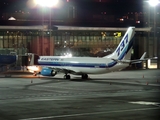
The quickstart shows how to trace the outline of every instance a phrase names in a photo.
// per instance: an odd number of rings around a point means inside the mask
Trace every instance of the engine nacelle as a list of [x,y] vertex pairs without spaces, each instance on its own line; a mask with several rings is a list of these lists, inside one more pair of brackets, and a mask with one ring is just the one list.
[[58,73],[57,72],[51,69],[47,68],[43,68],[40,73],[41,75],[46,76],[54,76]]

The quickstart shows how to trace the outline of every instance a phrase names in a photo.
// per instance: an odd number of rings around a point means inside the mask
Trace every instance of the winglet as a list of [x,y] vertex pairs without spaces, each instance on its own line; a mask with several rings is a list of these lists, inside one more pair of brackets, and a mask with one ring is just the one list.
[[144,52],[140,59],[141,60],[145,58],[146,54],[146,52]]

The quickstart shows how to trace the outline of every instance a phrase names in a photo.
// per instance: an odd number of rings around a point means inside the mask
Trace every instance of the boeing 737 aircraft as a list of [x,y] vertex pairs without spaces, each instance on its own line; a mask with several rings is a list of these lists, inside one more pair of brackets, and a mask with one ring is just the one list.
[[[146,54],[143,55],[141,59],[135,60],[130,60],[131,58],[131,54],[133,43],[135,31],[135,27],[129,27],[127,31],[116,49],[113,53],[102,58],[88,57],[74,57],[54,56],[40,56],[37,62],[38,64],[38,66],[42,66],[42,70],[40,72],[41,75],[46,76],[55,76],[58,72],[64,73],[64,78],[66,79],[70,79],[70,74],[79,75],[81,75],[83,80],[88,78],[88,74],[102,74],[114,71],[121,70],[125,68],[131,64],[134,63],[141,61],[145,55]],[[35,61],[33,56],[31,60],[31,65],[33,65]]]

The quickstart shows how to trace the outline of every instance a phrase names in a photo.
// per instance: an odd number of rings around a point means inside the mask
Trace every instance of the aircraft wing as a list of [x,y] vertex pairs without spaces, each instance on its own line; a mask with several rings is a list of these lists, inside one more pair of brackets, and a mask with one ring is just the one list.
[[128,64],[126,63],[131,64],[142,63],[140,62],[145,61],[149,59],[153,59],[151,58],[145,58],[147,59],[142,59],[130,60],[124,60],[112,59],[113,60],[119,63],[125,63]]
[[148,60],[147,57],[145,60],[146,52],[144,52],[140,59],[135,60],[131,60],[131,64],[140,63],[143,61]]
[[140,63],[143,61],[146,61],[150,59],[153,60],[153,59],[157,59],[157,57],[147,58],[145,58],[146,54],[146,52],[144,52],[144,53],[141,57],[140,59],[135,60],[131,60],[131,64]]
[[157,59],[157,57],[148,58],[144,58],[146,54],[146,52],[144,52],[144,53],[141,57],[140,59],[132,60],[124,60],[112,59],[113,60],[120,63],[125,63],[132,64],[141,63],[143,61],[150,60],[148,59],[154,60],[152,59]]
[[112,59],[112,60],[117,62],[120,63],[127,63],[125,64],[129,63],[127,64],[131,63],[131,60],[124,60]]
[[130,64],[131,62],[131,64],[142,63],[140,62],[145,61],[151,58],[145,58],[147,59],[143,59],[131,60]]

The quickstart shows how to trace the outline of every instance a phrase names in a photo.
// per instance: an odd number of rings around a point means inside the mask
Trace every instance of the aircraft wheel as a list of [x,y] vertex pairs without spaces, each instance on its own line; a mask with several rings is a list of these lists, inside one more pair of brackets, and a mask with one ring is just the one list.
[[67,75],[67,79],[70,79],[70,75]]
[[34,72],[33,76],[37,76],[36,72],[35,74]]
[[64,75],[64,79],[70,79],[70,75]]
[[64,75],[64,79],[68,78],[66,76],[68,75]]
[[34,70],[33,76],[37,76],[37,72],[35,71]]
[[82,74],[82,79],[88,79],[88,75],[86,74]]

